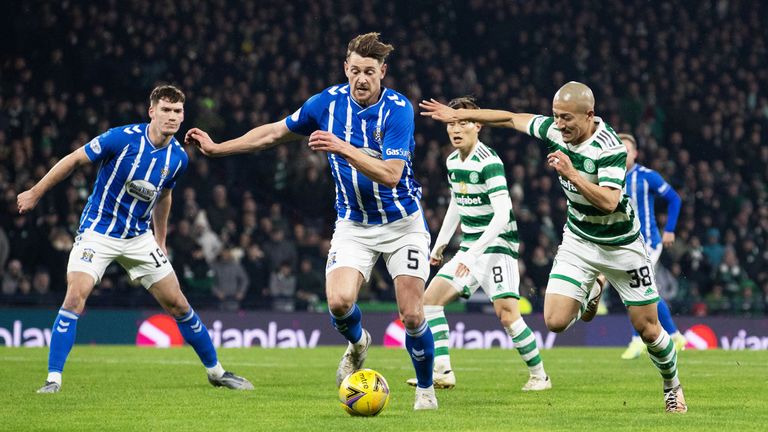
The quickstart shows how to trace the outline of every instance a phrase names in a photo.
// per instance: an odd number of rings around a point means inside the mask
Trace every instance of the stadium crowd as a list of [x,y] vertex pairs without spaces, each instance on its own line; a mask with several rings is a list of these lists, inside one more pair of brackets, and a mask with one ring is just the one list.
[[[617,130],[636,135],[641,163],[660,172],[679,193],[683,203],[674,245],[663,252],[659,283],[676,314],[764,316],[768,299],[768,144],[768,4],[721,0],[648,3],[642,0],[613,3],[558,0],[508,2],[503,0],[420,2],[400,0],[377,4],[324,0],[294,2],[172,1],[139,0],[130,2],[6,2],[3,14],[15,19],[0,29],[4,41],[0,61],[0,245],[1,305],[57,305],[64,295],[67,258],[97,166],[83,167],[57,188],[30,215],[18,215],[15,195],[31,186],[61,157],[109,128],[147,120],[147,94],[158,81],[176,83],[187,93],[186,118],[177,139],[191,126],[203,128],[218,140],[239,136],[252,127],[285,116],[328,83],[345,81],[342,66],[347,39],[374,29],[395,46],[385,84],[409,96],[415,107],[422,98],[448,99],[471,93],[483,107],[549,114],[553,92],[566,81],[579,80],[594,88],[598,114]],[[183,288],[194,304],[225,309],[322,310],[324,269],[333,223],[333,186],[325,158],[308,150],[305,142],[284,145],[262,154],[211,160],[189,147],[190,165],[174,192],[168,250]],[[521,292],[540,311],[546,282],[565,219],[566,202],[555,177],[545,166],[545,150],[537,140],[521,134],[484,130],[480,139],[497,149],[504,159],[521,238]],[[423,206],[434,239],[449,201],[444,160],[451,149],[442,125],[417,118],[415,169],[424,191]],[[154,303],[116,267],[107,273],[88,304],[120,307]],[[394,294],[385,271],[377,270],[362,297],[377,301],[392,301]],[[623,307],[612,297],[609,308]]]

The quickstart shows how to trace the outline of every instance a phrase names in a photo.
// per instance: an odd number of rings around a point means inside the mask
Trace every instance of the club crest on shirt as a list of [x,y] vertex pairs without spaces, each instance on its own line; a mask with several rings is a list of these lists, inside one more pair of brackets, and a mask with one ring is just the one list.
[[92,260],[95,254],[94,250],[90,248],[87,248],[83,249],[83,252],[80,260],[88,263],[92,263]]
[[167,177],[169,173],[169,168],[167,164],[161,171],[161,179],[163,179]]
[[97,138],[95,138],[91,140],[89,144],[92,151],[96,154],[100,154],[102,149],[101,148],[100,144]]
[[596,168],[595,163],[590,159],[585,159],[583,166],[586,173],[594,173]]
[[373,137],[375,141],[379,144],[381,144],[383,139],[383,133],[380,127],[377,126],[374,130],[373,133]]
[[476,172],[471,172],[469,176],[469,179],[471,183],[478,183],[479,181],[479,174]]

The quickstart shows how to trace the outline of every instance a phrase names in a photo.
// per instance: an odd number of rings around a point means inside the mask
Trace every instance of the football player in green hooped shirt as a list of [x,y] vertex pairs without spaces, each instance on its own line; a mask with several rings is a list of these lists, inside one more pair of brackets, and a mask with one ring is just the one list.
[[571,81],[561,87],[553,98],[553,117],[496,110],[453,109],[432,99],[421,103],[422,115],[446,123],[465,121],[478,122],[488,126],[512,128],[540,139],[547,144],[547,165],[556,171],[568,201],[568,213],[563,235],[550,275],[545,296],[544,317],[547,327],[553,332],[562,332],[578,320],[590,321],[596,313],[603,287],[595,279],[602,272],[626,304],[631,322],[648,348],[649,356],[662,376],[666,412],[686,412],[687,408],[677,370],[677,356],[674,344],[669,335],[659,324],[656,303],[659,299],[651,263],[639,233],[639,222],[627,196],[622,193],[626,171],[626,149],[612,128],[595,115],[593,91],[584,84]]
[[[550,389],[552,384],[545,371],[534,334],[521,316],[518,305],[520,276],[518,268],[519,244],[517,226],[507,185],[503,163],[495,151],[477,138],[482,125],[471,120],[447,123],[447,132],[454,150],[446,159],[451,199],[443,223],[430,255],[430,265],[441,265],[443,260],[443,253],[460,223],[462,238],[459,252],[442,266],[427,288],[424,299],[424,312],[435,341],[434,384],[435,388],[453,388],[456,382],[449,355],[449,328],[443,308],[461,297],[468,298],[481,287],[493,304],[495,312],[528,369],[529,377],[522,391],[537,391]],[[447,106],[453,108],[480,109],[470,97],[453,99]],[[407,383],[416,386],[416,379],[408,379]]]

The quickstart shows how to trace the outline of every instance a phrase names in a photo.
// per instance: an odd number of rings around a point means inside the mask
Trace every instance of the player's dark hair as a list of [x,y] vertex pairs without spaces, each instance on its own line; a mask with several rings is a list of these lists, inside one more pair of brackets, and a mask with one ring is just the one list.
[[348,58],[352,53],[356,53],[362,57],[367,57],[376,59],[380,63],[384,63],[389,54],[394,50],[394,46],[380,42],[378,31],[365,34],[359,35],[350,41],[348,45],[346,58]]
[[178,88],[172,85],[161,85],[154,88],[150,95],[150,105],[153,106],[157,104],[161,100],[165,100],[170,103],[185,102],[185,96],[183,92]]
[[479,106],[475,102],[474,98],[470,96],[464,96],[452,99],[448,104],[449,107],[455,109],[479,109]]

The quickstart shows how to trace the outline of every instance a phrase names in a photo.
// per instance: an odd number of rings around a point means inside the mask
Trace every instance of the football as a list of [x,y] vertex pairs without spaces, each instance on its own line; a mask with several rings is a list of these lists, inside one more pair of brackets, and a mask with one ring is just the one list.
[[384,377],[376,371],[369,369],[361,369],[347,376],[343,381],[339,389],[339,401],[347,413],[354,416],[376,416],[387,406],[389,399],[389,387]]

